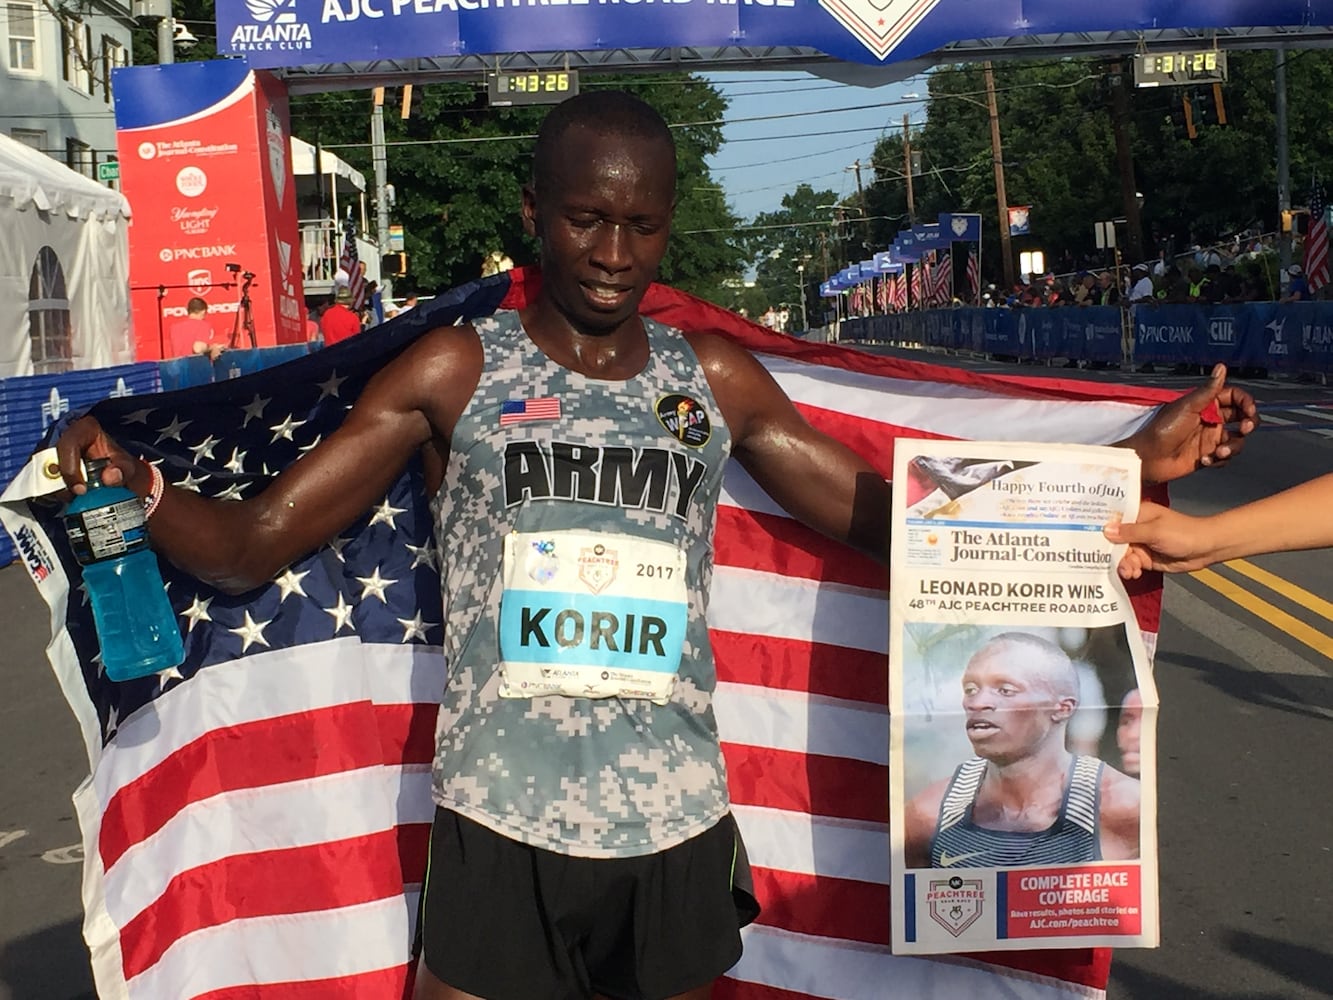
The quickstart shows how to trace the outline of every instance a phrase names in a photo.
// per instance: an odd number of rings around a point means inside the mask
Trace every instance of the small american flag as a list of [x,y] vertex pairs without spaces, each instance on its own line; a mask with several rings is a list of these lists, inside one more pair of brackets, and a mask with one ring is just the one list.
[[504,401],[501,405],[499,425],[503,427],[525,422],[544,420],[558,420],[562,414],[559,397],[542,397],[533,399],[512,399]]
[[1329,243],[1328,227],[1325,216],[1326,208],[1325,193],[1321,184],[1316,183],[1313,187],[1310,198],[1310,220],[1305,247],[1304,267],[1310,292],[1314,293],[1330,282]]
[[356,225],[349,215],[344,225],[344,242],[338,268],[348,274],[348,286],[352,296],[352,310],[359,313],[365,304],[365,281],[359,258],[356,240]]
[[979,305],[981,304],[980,293],[980,283],[979,260],[976,250],[969,248],[966,267],[967,298]]

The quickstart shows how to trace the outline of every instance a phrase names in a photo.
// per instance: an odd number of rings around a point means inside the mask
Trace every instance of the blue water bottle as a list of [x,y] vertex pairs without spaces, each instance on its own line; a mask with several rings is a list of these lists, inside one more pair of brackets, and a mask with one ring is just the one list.
[[124,681],[152,674],[179,665],[184,658],[181,635],[158,568],[157,559],[148,546],[148,533],[143,500],[126,488],[102,484],[101,476],[109,460],[92,458],[85,463],[88,491],[70,501],[64,512],[66,531],[74,554],[83,567],[83,578],[91,603],[105,671],[112,681]]

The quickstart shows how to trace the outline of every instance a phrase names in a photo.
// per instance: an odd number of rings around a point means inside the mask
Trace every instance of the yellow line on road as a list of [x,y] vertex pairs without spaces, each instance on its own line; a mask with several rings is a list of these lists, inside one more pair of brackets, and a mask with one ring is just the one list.
[[1267,571],[1245,559],[1235,559],[1225,564],[1235,571],[1251,579],[1328,620],[1333,621],[1333,603],[1325,600],[1279,576]]
[[1190,574],[1198,581],[1327,658],[1333,659],[1333,638],[1310,626],[1284,611],[1254,595],[1238,584],[1209,569],[1203,569]]

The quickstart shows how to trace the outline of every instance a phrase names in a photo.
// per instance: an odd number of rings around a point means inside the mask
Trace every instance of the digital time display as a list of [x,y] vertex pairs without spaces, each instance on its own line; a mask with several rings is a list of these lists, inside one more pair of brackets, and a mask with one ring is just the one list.
[[1197,83],[1225,82],[1227,78],[1227,65],[1225,52],[1218,50],[1201,50],[1140,54],[1135,57],[1135,84],[1140,87],[1170,86]]
[[558,103],[577,94],[579,90],[579,79],[577,70],[553,69],[552,70],[502,71],[487,74],[489,103],[493,106],[503,106]]

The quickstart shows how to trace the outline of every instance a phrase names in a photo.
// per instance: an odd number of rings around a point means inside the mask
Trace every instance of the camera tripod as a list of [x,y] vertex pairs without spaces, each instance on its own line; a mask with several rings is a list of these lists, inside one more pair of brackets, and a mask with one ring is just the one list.
[[[246,331],[250,348],[255,350],[258,346],[249,291],[253,281],[256,276],[254,272],[245,271],[240,274],[242,281],[239,302],[228,344],[230,349],[236,349],[239,342],[239,335],[242,328]],[[232,270],[234,265],[228,265],[228,270]]]

